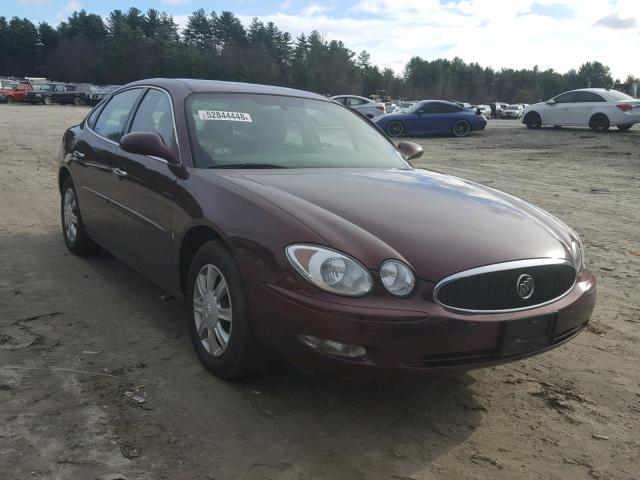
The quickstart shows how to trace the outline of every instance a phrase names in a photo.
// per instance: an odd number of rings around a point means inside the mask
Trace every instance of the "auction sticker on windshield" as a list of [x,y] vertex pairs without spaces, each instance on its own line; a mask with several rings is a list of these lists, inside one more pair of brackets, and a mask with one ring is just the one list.
[[199,110],[198,112],[200,120],[218,120],[233,121],[248,122],[252,123],[252,119],[249,113],[234,112],[220,111],[209,111]]

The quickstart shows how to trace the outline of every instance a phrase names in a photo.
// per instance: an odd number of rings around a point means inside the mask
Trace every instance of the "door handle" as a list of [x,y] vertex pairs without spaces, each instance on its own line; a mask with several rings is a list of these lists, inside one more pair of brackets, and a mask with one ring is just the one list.
[[75,150],[72,152],[72,156],[77,157],[75,158],[83,159],[85,156],[85,154],[79,151]]
[[121,169],[117,168],[113,168],[112,171],[115,175],[122,177],[126,177],[128,174],[127,172]]

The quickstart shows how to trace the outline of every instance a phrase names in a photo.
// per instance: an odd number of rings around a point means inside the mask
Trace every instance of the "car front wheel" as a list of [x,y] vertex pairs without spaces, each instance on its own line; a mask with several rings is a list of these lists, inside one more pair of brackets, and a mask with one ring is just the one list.
[[452,128],[452,132],[454,136],[459,137],[466,137],[471,131],[471,127],[470,123],[466,120],[458,120],[453,124]]
[[404,132],[404,125],[399,121],[391,121],[387,126],[386,130],[388,135],[392,137],[396,137],[401,136]]
[[61,216],[63,235],[66,246],[73,253],[80,256],[89,256],[97,254],[101,248],[87,235],[83,224],[76,192],[70,177],[65,180],[62,188],[61,207]]
[[525,125],[530,129],[537,129],[541,127],[542,125],[541,118],[539,114],[535,112],[530,112],[525,116],[524,121]]
[[52,104],[51,97],[47,96],[45,96],[42,101],[44,105],[50,105]]
[[216,375],[224,379],[240,378],[255,372],[268,365],[264,349],[255,341],[250,319],[248,303],[242,284],[239,270],[232,256],[222,243],[215,241],[206,242],[197,252],[189,271],[185,296],[186,315],[193,347],[204,366]]
[[77,106],[81,105],[82,104],[82,100],[78,97],[74,97],[73,102],[74,105]]
[[12,104],[14,101],[13,97],[9,96],[6,99],[7,104]]
[[592,116],[589,122],[589,126],[593,131],[601,133],[609,130],[610,126],[610,122],[607,116],[601,113]]

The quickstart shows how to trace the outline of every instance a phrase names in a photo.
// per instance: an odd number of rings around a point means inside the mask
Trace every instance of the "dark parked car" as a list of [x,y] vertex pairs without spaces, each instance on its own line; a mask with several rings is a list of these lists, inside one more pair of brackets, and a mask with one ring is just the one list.
[[57,103],[63,105],[71,104],[76,105],[81,105],[85,104],[87,95],[97,90],[97,88],[89,84],[67,84],[65,85],[59,86],[51,93],[51,99],[52,103]]
[[417,103],[405,112],[394,113],[375,118],[373,122],[390,136],[395,137],[406,135],[454,135],[458,137],[468,136],[472,131],[483,130],[486,126],[487,122],[484,116],[478,114],[472,109],[465,108],[451,102],[431,100],[424,100]]
[[493,365],[540,353],[565,342],[584,330],[594,306],[596,279],[585,267],[583,245],[574,231],[548,213],[511,195],[462,179],[411,167],[408,161],[421,155],[421,146],[408,142],[394,144],[368,121],[347,108],[316,94],[283,88],[212,81],[155,79],[128,84],[94,109],[83,122],[65,132],[62,142],[59,182],[64,241],[72,253],[87,256],[105,248],[183,300],[193,346],[203,364],[222,378],[238,377],[265,367],[273,351],[281,352],[303,369],[357,376],[384,373],[419,373]]
[[65,85],[62,83],[54,83],[44,84],[34,86],[34,90],[27,92],[25,102],[33,104],[41,104],[50,105],[52,102],[52,95],[57,91],[59,92],[64,91]]
[[85,103],[89,105],[94,106],[98,104],[101,100],[109,95],[121,87],[120,85],[108,85],[106,86],[96,86],[91,92],[86,95],[85,99]]

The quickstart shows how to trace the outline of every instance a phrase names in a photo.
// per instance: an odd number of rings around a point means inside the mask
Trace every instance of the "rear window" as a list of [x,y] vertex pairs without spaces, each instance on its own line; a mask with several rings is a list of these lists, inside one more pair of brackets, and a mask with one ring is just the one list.
[[635,100],[633,97],[625,93],[615,90],[609,90],[607,93],[616,101],[620,101]]

